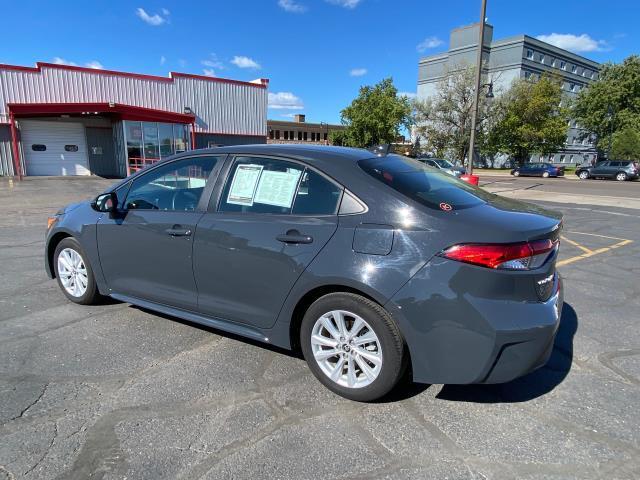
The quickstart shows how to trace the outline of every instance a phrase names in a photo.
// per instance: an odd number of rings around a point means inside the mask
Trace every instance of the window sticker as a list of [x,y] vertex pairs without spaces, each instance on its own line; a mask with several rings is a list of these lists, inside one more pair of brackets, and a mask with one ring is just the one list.
[[286,208],[291,208],[300,176],[301,170],[290,169],[286,172],[270,171],[263,171],[254,198],[254,202]]
[[263,165],[247,164],[242,164],[237,166],[227,198],[227,203],[245,206],[252,206],[254,201],[254,197],[259,180],[263,169]]

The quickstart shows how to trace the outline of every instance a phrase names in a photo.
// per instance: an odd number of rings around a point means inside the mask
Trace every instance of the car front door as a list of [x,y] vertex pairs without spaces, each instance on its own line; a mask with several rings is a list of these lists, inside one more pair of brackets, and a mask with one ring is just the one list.
[[199,311],[205,315],[264,328],[272,327],[288,293],[307,266],[329,240],[337,228],[337,212],[342,193],[342,187],[318,172],[298,162],[275,158],[238,156],[231,160],[226,178],[220,178],[209,210],[199,222],[194,244],[194,274],[199,294],[198,301]]
[[591,176],[598,177],[605,177],[609,175],[610,163],[612,162],[606,161],[602,162],[598,162],[591,172]]
[[205,212],[213,176],[217,173],[220,156],[199,156],[174,161],[151,169],[133,180],[125,199],[119,200],[121,207],[119,213],[101,216],[97,226],[98,249],[102,270],[112,294],[128,296],[189,310],[197,310],[197,296],[192,266],[193,235],[198,221]]

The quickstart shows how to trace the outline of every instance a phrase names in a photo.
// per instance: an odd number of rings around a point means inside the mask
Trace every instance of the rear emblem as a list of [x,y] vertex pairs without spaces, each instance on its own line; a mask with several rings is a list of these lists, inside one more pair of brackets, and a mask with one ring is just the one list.
[[450,204],[443,202],[439,204],[440,209],[447,212],[452,210],[453,208]]

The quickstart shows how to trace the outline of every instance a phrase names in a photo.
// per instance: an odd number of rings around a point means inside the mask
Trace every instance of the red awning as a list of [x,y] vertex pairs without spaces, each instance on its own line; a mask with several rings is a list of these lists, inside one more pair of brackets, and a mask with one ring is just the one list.
[[195,115],[178,113],[135,106],[113,103],[30,103],[26,104],[10,103],[8,105],[9,112],[16,117],[27,116],[39,116],[69,114],[96,113],[103,114],[110,114],[124,120],[149,121],[188,124],[195,122]]

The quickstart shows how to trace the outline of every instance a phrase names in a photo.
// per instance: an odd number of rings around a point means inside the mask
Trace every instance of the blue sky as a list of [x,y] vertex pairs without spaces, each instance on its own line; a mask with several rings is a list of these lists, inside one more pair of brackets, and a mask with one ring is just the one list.
[[[306,113],[308,121],[339,122],[339,111],[348,105],[363,84],[371,84],[391,75],[400,91],[416,92],[417,60],[422,56],[446,50],[450,29],[478,21],[480,0],[249,0],[193,2],[168,0],[64,2],[24,1],[3,4],[3,18],[16,20],[3,22],[3,46],[0,50],[0,63],[32,65],[37,61],[69,63],[166,76],[170,70],[248,80],[261,77],[270,79],[270,101],[269,118],[283,119],[296,113]],[[548,39],[597,61],[619,61],[633,53],[640,53],[640,0],[538,0],[534,1],[488,0],[487,16],[497,38],[523,33],[533,36],[548,35]]]

